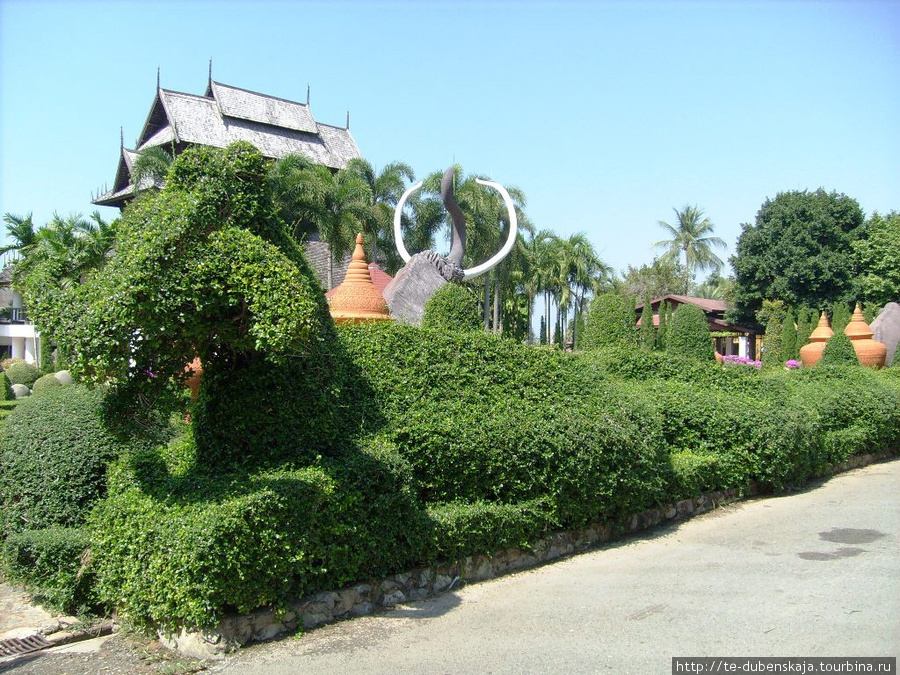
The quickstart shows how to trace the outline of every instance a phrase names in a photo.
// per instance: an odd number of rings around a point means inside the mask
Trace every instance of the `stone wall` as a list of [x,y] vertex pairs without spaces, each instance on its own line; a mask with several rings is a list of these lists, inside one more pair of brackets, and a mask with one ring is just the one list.
[[[176,635],[159,635],[163,644],[188,656],[204,659],[219,658],[250,642],[266,641],[301,629],[308,630],[330,622],[369,614],[404,602],[423,599],[454,590],[460,583],[481,581],[530,568],[593,548],[603,543],[666,523],[671,523],[710,511],[722,505],[759,493],[758,486],[752,484],[745,489],[712,492],[634,514],[618,521],[599,523],[580,530],[554,533],[540,540],[529,550],[510,549],[491,556],[468,557],[457,563],[413,570],[368,583],[358,583],[338,590],[321,592],[290,604],[281,612],[270,609],[259,610],[249,614],[226,617],[218,627],[209,631],[183,630]],[[892,452],[876,455],[857,455],[832,470],[834,474],[888,458]]]

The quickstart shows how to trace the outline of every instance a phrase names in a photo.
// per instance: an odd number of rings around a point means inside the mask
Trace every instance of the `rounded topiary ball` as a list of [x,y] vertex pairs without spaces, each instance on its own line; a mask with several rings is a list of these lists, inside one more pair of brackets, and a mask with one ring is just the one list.
[[52,374],[48,374],[42,376],[36,380],[32,388],[32,393],[38,393],[52,388],[61,387],[63,383]]
[[468,288],[462,285],[454,283],[446,283],[437,290],[425,304],[422,327],[447,331],[478,330],[483,326],[475,294]]
[[122,441],[102,425],[103,390],[91,390],[79,385],[52,387],[38,395],[21,400],[5,419],[3,432],[0,436],[0,511],[3,515],[2,534],[25,530],[40,529],[57,525],[69,527],[81,525],[95,502],[106,494],[106,466],[128,447],[138,444],[135,440]]
[[21,384],[31,388],[35,382],[41,375],[40,369],[32,364],[21,362],[10,364],[6,372],[11,384]]
[[63,385],[67,385],[72,384],[74,380],[71,374],[66,370],[60,370],[52,375]]

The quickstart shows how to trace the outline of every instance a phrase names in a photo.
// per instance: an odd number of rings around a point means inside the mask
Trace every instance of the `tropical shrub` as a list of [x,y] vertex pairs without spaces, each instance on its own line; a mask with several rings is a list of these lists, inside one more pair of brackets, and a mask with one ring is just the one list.
[[0,370],[0,401],[14,400],[14,396],[11,387],[11,383],[5,371]]
[[2,546],[0,565],[7,579],[24,584],[36,601],[53,609],[71,614],[82,614],[95,608],[97,603],[94,594],[95,579],[86,561],[90,545],[90,536],[86,528],[51,527],[46,529],[30,530],[14,533],[8,536]]
[[10,384],[22,384],[31,388],[35,382],[41,375],[40,369],[35,365],[23,362],[15,362],[10,364],[6,372]]
[[99,389],[89,390],[79,385],[48,389],[40,395],[20,400],[4,423],[4,432],[0,438],[0,501],[3,513],[2,534],[58,526],[71,527],[83,524],[90,509],[106,492],[106,465],[128,447],[141,447],[142,441],[138,438],[123,439],[112,434],[102,425],[102,404],[104,392]]
[[62,386],[61,382],[52,374],[46,374],[38,378],[35,382],[32,388],[33,393],[38,393],[42,391],[46,391],[48,389],[54,388]]
[[822,356],[817,365],[859,365],[859,361],[850,338],[842,330],[834,333],[827,341]]
[[612,293],[597,295],[591,302],[581,343],[584,350],[596,349],[604,346],[621,342],[630,345],[636,345],[638,334],[636,323],[635,305],[634,298]]
[[701,308],[691,304],[682,304],[677,307],[672,317],[671,323],[668,327],[666,348],[668,352],[683,356],[709,361],[714,360],[714,346],[705,312]]
[[446,283],[437,290],[425,304],[422,322],[422,327],[446,331],[471,330],[483,329],[482,320],[478,310],[478,304],[477,299],[470,289],[460,284],[452,283]]

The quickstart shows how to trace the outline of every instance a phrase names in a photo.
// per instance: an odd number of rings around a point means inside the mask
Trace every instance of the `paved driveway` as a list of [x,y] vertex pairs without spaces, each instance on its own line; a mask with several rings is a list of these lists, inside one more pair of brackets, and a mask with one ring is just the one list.
[[650,535],[505,578],[468,586],[448,595],[403,606],[384,614],[331,625],[294,639],[248,648],[213,668],[211,672],[243,675],[318,674],[616,673],[670,673],[671,656],[899,656],[900,647],[900,459],[849,472],[800,493],[740,503]]

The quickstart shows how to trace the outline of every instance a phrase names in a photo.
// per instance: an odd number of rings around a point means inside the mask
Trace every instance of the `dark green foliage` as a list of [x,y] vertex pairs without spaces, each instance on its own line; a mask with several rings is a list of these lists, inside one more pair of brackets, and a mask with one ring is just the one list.
[[654,325],[654,316],[649,297],[644,299],[641,315],[640,342],[642,347],[648,351],[654,349],[656,341],[656,331]]
[[612,293],[607,293],[596,296],[591,303],[585,327],[582,345],[585,350],[596,349],[604,345],[620,342],[636,346],[638,334],[636,326],[635,305],[633,297],[628,297]]
[[0,401],[4,401],[13,400],[14,396],[11,387],[11,383],[5,371],[0,370]]
[[102,390],[88,390],[79,385],[48,389],[40,395],[21,400],[4,423],[4,432],[0,438],[0,502],[3,508],[2,533],[48,528],[55,525],[70,527],[82,525],[93,504],[106,493],[106,465],[128,446],[140,446],[143,442],[135,437],[127,440],[116,437],[103,427],[101,406],[103,395]]
[[[315,439],[326,431],[277,433],[246,446],[247,462],[237,453],[215,455],[197,448],[190,436],[154,451],[129,453],[114,466],[110,497],[95,512],[92,520],[94,564],[99,595],[136,623],[169,627],[213,625],[227,611],[246,611],[308,593],[427,564],[514,547],[525,548],[550,529],[576,527],[710,489],[742,488],[754,480],[777,489],[819,474],[850,453],[882,449],[900,439],[900,383],[876,372],[825,367],[801,373],[732,367],[616,344],[576,355],[531,348],[479,332],[441,333],[390,323],[341,325],[336,360],[325,366],[344,393],[339,397],[357,428],[336,427],[330,444]],[[272,391],[256,408],[268,419],[293,396],[310,397],[295,378],[273,379],[273,372],[251,365],[234,380],[251,391]],[[227,375],[214,372],[208,387],[226,392]],[[315,425],[313,413],[289,412]]]
[[33,393],[37,394],[48,389],[54,388],[62,386],[59,380],[52,374],[46,374],[37,379],[32,387]]
[[667,335],[667,351],[676,355],[711,361],[715,358],[714,353],[714,346],[705,312],[698,306],[686,303],[678,306],[673,315],[671,324],[668,328]]
[[768,368],[775,367],[779,368],[783,366],[786,359],[782,338],[783,323],[784,319],[776,317],[772,317],[767,324],[764,338],[762,360],[763,366]]
[[818,365],[828,366],[829,365],[859,365],[859,361],[854,349],[850,338],[841,330],[835,332],[833,336],[828,339],[823,353]]
[[53,351],[50,339],[42,337],[42,345],[40,357],[40,368],[43,373],[52,373],[55,369],[53,357]]
[[190,148],[172,164],[166,187],[160,192],[146,191],[127,208],[117,228],[115,252],[103,268],[80,283],[65,288],[43,287],[40,274],[29,277],[29,309],[42,329],[55,337],[62,351],[70,357],[74,376],[117,383],[115,395],[125,400],[118,410],[124,413],[178,398],[173,395],[185,374],[184,367],[199,355],[205,366],[219,360],[234,361],[263,351],[271,361],[309,353],[311,346],[333,338],[333,328],[324,297],[300,250],[272,213],[266,177],[266,160],[248,143],[236,143],[225,149]]
[[540,327],[539,344],[545,345],[548,344],[547,335],[547,330],[546,317],[541,316],[540,321]]
[[16,406],[18,404],[18,400],[12,399],[10,400],[0,400],[0,422],[2,422]]
[[658,311],[659,323],[655,348],[660,351],[665,351],[667,342],[668,332],[668,327],[670,322],[671,308],[668,301],[663,301],[660,305]]
[[722,486],[724,482],[723,478],[720,474],[721,457],[713,452],[705,453],[688,450],[678,450],[671,453],[670,458],[673,475],[673,492],[672,497],[676,499],[697,496],[703,492],[713,490]]
[[50,608],[71,614],[82,614],[95,608],[97,604],[94,594],[95,579],[86,563],[86,557],[90,544],[90,537],[86,528],[74,528],[53,527],[45,529],[26,531],[9,535],[4,542],[0,559],[4,575],[11,581],[23,584],[36,601]]
[[863,236],[852,243],[859,272],[856,282],[856,295],[860,300],[879,308],[888,302],[899,301],[900,285],[900,212],[892,211],[884,217],[875,212],[864,225]]
[[797,354],[799,355],[799,349],[809,343],[809,337],[817,325],[819,315],[814,309],[808,308],[802,308],[797,312],[798,321],[797,334],[795,340]]
[[796,191],[781,193],[761,206],[753,225],[743,223],[735,257],[730,258],[735,271],[734,309],[729,313],[730,320],[739,324],[752,322],[764,299],[780,300],[791,306],[823,307],[839,300],[850,300],[853,293],[855,266],[854,256],[848,254],[853,244],[863,233],[863,212],[856,201],[844,195],[819,189],[814,192]]
[[785,361],[790,360],[797,360],[799,357],[799,347],[797,344],[797,328],[795,324],[794,311],[788,310],[783,323],[781,333],[782,351],[782,355]]
[[41,375],[41,371],[37,366],[23,362],[13,362],[6,371],[10,384],[22,384],[31,388],[35,382]]
[[830,322],[831,327],[834,333],[842,333],[851,320],[851,312],[848,304],[844,302],[837,302],[832,306]]
[[305,468],[207,475],[192,463],[190,441],[172,448],[128,457],[115,467],[111,496],[93,513],[93,552],[100,596],[117,603],[122,614],[140,625],[152,620],[165,628],[214,625],[226,609],[244,612],[322,588],[328,588],[410,567],[432,550],[427,518],[420,512],[409,489],[409,468],[391,447],[380,441],[362,444],[339,462],[325,462]]
[[425,304],[421,327],[445,331],[476,330],[483,329],[483,324],[478,308],[478,300],[469,287],[454,283],[446,283],[438,289]]
[[367,397],[367,382],[358,378],[337,345],[332,332],[326,333],[305,353],[275,363],[260,354],[249,354],[233,360],[219,359],[205,366],[198,400],[193,409],[193,429],[202,463],[207,466],[233,465],[268,466],[282,462],[308,463],[320,455],[335,455],[365,420],[354,416],[355,400]]

